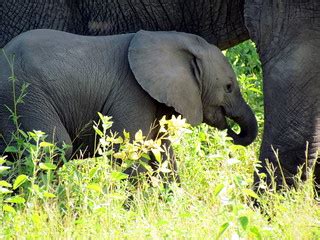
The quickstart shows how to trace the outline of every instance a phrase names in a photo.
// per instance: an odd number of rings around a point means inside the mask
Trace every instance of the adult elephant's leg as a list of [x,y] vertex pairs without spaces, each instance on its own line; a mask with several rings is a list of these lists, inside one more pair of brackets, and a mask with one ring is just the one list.
[[[269,159],[276,167],[280,161],[287,184],[292,185],[293,181],[292,177],[298,173],[298,167],[305,166],[312,167],[319,147],[320,133],[320,101],[319,97],[320,87],[319,81],[320,77],[320,65],[318,59],[320,44],[315,40],[299,39],[306,37],[311,39],[318,34],[320,40],[320,32],[318,33],[303,33],[308,35],[293,41],[285,48],[281,51],[277,57],[264,64],[265,120],[264,135],[261,150],[261,159],[263,166],[266,166],[266,159]],[[283,184],[282,179],[282,174],[278,166],[276,175],[278,184]],[[302,178],[306,178],[304,170]]]
[[[267,167],[268,160],[276,169],[275,174],[277,186],[294,184],[293,176],[297,174],[300,167],[312,167],[315,163],[320,143],[320,57],[320,2],[316,0],[303,1],[277,0],[272,1],[254,0],[247,0],[245,8],[245,20],[252,39],[257,45],[262,64],[264,77],[265,125],[260,158],[262,165],[260,172],[266,173],[269,184],[271,180]],[[302,175],[303,180],[307,177],[305,169]],[[258,175],[254,177],[256,183],[260,182]],[[319,177],[319,169],[315,173]],[[281,171],[278,163],[281,163]]]

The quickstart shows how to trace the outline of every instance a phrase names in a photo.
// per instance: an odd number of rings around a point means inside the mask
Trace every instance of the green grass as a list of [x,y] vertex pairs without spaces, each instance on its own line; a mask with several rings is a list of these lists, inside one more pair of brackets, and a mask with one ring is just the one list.
[[[4,170],[7,163],[0,164],[3,174],[15,176],[5,182],[0,182],[0,192],[7,188],[8,193],[0,194],[0,238],[57,239],[212,239],[320,239],[320,209],[314,199],[313,187],[310,181],[298,184],[298,189],[277,193],[269,188],[263,196],[257,196],[251,189],[253,172],[257,162],[263,124],[263,114],[261,70],[254,46],[251,42],[246,42],[226,52],[226,54],[236,71],[241,84],[244,96],[256,113],[259,124],[259,138],[247,148],[233,145],[225,132],[218,131],[203,124],[186,133],[174,146],[179,164],[179,171],[181,178],[181,187],[173,185],[173,195],[166,193],[162,185],[153,178],[152,187],[143,179],[137,189],[132,187],[121,172],[127,166],[114,166],[109,162],[114,153],[108,147],[111,141],[124,141],[116,137],[108,140],[103,150],[104,156],[96,159],[76,160],[67,163],[61,168],[55,171],[55,166],[49,156],[60,156],[59,150],[47,143],[41,143],[42,135],[38,132],[24,136],[37,140],[37,148],[28,142],[23,147],[32,150],[33,156],[23,162],[22,172],[16,172],[12,169]],[[135,152],[142,148],[143,140],[141,136],[136,134],[137,145],[123,147],[122,152],[133,154],[131,148],[136,147]],[[252,200],[258,198],[264,212],[254,208]],[[131,194],[133,199],[128,210],[124,205]],[[105,134],[100,131],[100,135],[104,138]],[[137,158],[132,154],[130,158]]]

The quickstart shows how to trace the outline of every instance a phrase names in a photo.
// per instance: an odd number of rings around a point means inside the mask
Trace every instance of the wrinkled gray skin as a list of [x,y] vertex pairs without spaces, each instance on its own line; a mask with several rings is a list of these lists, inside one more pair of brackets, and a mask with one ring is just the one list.
[[[197,34],[222,49],[227,48],[250,38],[256,43],[262,63],[264,78],[265,112],[265,124],[260,157],[262,164],[261,172],[267,173],[265,158],[269,160],[278,170],[275,174],[278,185],[283,185],[282,176],[279,171],[279,167],[271,146],[279,153],[280,160],[287,183],[292,186],[292,177],[298,172],[298,167],[305,166],[305,158],[306,142],[309,142],[308,155],[308,167],[314,165],[316,161],[316,152],[320,144],[319,121],[320,110],[319,97],[320,88],[319,83],[319,68],[320,0],[297,1],[293,0],[172,0],[119,0],[115,1],[89,0],[72,1],[68,0],[52,1],[47,0],[35,2],[30,0],[25,1],[0,1],[0,47],[6,43],[15,36],[24,31],[35,28],[48,28],[88,35],[106,35],[120,33],[134,32],[140,29],[157,30],[175,30]],[[316,163],[315,176],[320,183],[320,166]],[[256,174],[255,181],[258,186],[259,180]],[[307,177],[304,173],[302,179]]]
[[21,33],[31,29],[38,29],[40,28],[60,30],[83,35],[112,35],[122,33],[133,33],[142,29],[156,31],[168,31],[172,30],[196,34],[201,36],[211,43],[215,44],[220,48],[227,48],[249,38],[248,32],[244,24],[243,10],[244,0],[190,0],[186,1],[182,0],[61,0],[57,1],[49,0],[33,1],[35,0],[13,1],[8,1],[0,0],[0,48],[2,47],[14,37]]
[[[193,125],[205,122],[220,129],[227,129],[226,116],[238,122],[242,130],[239,136],[228,129],[236,144],[249,145],[257,135],[257,125],[254,115],[242,97],[233,70],[219,49],[196,35],[173,32],[156,32],[140,31],[135,34],[128,34],[103,37],[88,37],[52,30],[33,30],[20,35],[7,44],[4,49],[7,56],[15,55],[13,69],[18,80],[16,92],[19,92],[19,87],[24,82],[29,84],[27,94],[24,99],[24,103],[18,106],[21,127],[24,131],[41,130],[49,134],[49,139],[59,143],[63,142],[73,146],[67,154],[68,159],[79,148],[92,156],[94,147],[94,134],[92,128],[92,120],[97,121],[97,112],[113,117],[114,123],[112,130],[122,133],[124,129],[133,134],[140,129],[147,135],[152,124],[164,115],[182,114]],[[8,143],[15,128],[11,119],[9,119],[10,113],[5,106],[13,107],[12,85],[8,79],[11,73],[9,64],[3,53],[0,59],[0,86],[0,131]],[[0,152],[4,152],[5,142],[1,141]],[[157,131],[153,131],[149,137],[154,138]],[[175,162],[171,164],[175,167]]]
[[[298,172],[298,167],[304,166],[302,179],[306,179],[305,165],[310,168],[315,165],[315,173],[316,183],[320,184],[320,166],[315,163],[320,144],[320,24],[320,1],[316,0],[296,1],[284,0],[280,1],[247,0],[245,6],[245,19],[252,38],[257,44],[263,68],[264,82],[265,124],[260,160],[261,158],[263,168],[259,171],[267,173],[265,166],[267,158],[276,168],[277,185],[284,185],[279,166],[272,147],[278,154],[287,185],[294,185],[293,178]],[[260,182],[257,174],[254,182]]]

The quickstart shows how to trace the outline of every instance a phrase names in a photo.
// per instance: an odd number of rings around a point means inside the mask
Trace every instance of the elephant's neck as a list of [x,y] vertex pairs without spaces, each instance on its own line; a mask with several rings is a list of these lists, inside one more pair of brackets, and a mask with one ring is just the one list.
[[[79,8],[82,16],[81,23],[75,25],[82,26],[87,26],[87,32],[82,33],[89,35],[106,35],[120,33],[136,32],[141,29],[153,31],[168,31],[172,30],[186,32],[196,34],[202,36],[208,41],[223,49],[227,48],[249,38],[248,33],[245,27],[243,17],[243,10],[244,0],[201,0],[190,0],[186,1],[176,0],[151,0],[147,1],[143,0],[131,2],[131,0],[113,1],[109,0],[107,4],[96,3],[100,1],[81,1]],[[96,14],[98,8],[100,9],[99,14]]]
[[104,56],[105,63],[106,69],[106,74],[109,79],[121,79],[126,77],[126,73],[130,71],[128,60],[128,49],[131,41],[135,34],[134,33],[130,34],[124,34],[101,37],[105,40],[101,49],[105,49]]

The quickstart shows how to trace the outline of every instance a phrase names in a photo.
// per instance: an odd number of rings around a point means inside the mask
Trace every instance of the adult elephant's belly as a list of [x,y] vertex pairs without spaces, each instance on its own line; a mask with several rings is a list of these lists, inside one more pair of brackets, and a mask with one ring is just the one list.
[[[317,153],[320,148],[320,63],[319,59],[320,53],[320,32],[310,30],[289,40],[286,46],[276,55],[264,64],[265,116],[266,114],[263,141],[261,151],[261,159],[263,167],[261,171],[267,173],[267,163],[266,159],[276,167],[276,180],[279,185],[284,185],[283,176],[285,177],[286,183],[290,185],[294,184],[293,176],[297,174],[300,167],[313,167],[317,158]],[[320,179],[320,173],[317,165],[315,175]],[[307,178],[305,169],[302,173],[302,179]],[[279,164],[281,163],[282,173]],[[258,175],[255,180],[258,181]]]

